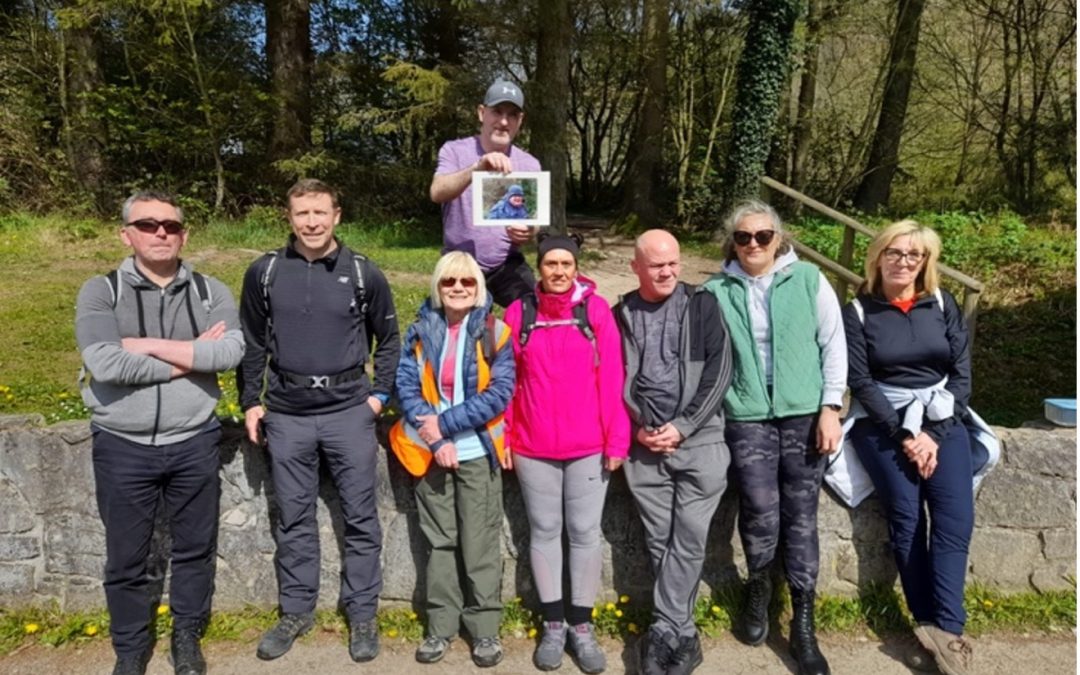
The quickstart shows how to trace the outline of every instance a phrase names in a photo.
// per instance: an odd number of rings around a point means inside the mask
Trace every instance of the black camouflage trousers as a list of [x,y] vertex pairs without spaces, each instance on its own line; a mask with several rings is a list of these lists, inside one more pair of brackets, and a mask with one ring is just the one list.
[[816,450],[816,414],[753,422],[727,421],[726,438],[731,454],[734,482],[740,493],[739,531],[749,570],[753,572],[763,570],[773,563],[779,542],[783,541],[783,559],[788,585],[794,591],[814,591],[819,568],[819,550],[817,524],[818,499],[826,461]]

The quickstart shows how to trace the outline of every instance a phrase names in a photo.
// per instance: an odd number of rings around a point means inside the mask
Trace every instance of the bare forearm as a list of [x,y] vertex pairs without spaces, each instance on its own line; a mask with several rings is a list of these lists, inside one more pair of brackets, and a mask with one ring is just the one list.
[[430,189],[430,197],[434,203],[441,204],[459,197],[470,185],[472,178],[472,173],[478,168],[476,163],[453,173],[437,175],[433,179]]

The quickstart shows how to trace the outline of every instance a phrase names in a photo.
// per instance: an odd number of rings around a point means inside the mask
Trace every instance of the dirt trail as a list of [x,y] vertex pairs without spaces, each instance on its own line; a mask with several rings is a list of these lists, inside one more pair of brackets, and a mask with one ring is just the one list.
[[[507,640],[505,661],[494,669],[479,672],[469,660],[466,645],[458,639],[443,662],[430,666],[419,666],[412,657],[416,644],[384,638],[382,654],[373,662],[361,665],[352,663],[339,635],[323,634],[302,638],[287,655],[274,662],[261,662],[254,657],[255,637],[248,642],[216,642],[205,647],[211,675],[287,675],[363,673],[389,675],[452,674],[482,672],[509,674],[537,673],[531,663],[532,641],[517,639]],[[971,674],[999,675],[1022,673],[1049,675],[1077,673],[1075,632],[1070,631],[1059,636],[997,635],[974,640],[975,664]],[[35,645],[0,659],[0,671],[8,675],[43,675],[77,673],[109,673],[114,662],[110,646],[104,639],[83,646],[52,648]],[[858,675],[898,675],[911,673],[900,661],[900,638],[892,635],[883,642],[875,636],[866,637],[833,635],[821,638],[821,645],[834,673]],[[723,674],[795,673],[794,662],[786,653],[787,642],[781,638],[773,638],[761,648],[746,648],[727,635],[705,641],[705,662],[696,672],[704,675]],[[609,664],[607,673],[636,673],[634,642],[603,641]],[[165,675],[173,672],[167,660],[167,644],[161,643],[148,668],[149,675]],[[579,673],[568,657],[559,672],[570,674]]]

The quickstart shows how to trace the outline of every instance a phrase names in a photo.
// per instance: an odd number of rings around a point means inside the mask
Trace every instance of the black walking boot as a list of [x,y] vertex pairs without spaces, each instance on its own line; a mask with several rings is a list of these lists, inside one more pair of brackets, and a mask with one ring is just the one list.
[[746,585],[744,610],[742,614],[742,633],[739,637],[745,643],[752,646],[760,645],[765,641],[768,635],[768,610],[772,592],[771,580],[768,569],[755,572],[751,572]]
[[818,648],[815,632],[814,619],[814,591],[798,591],[792,590],[793,617],[790,626],[790,652],[797,662],[799,675],[829,675],[830,671],[828,663]]

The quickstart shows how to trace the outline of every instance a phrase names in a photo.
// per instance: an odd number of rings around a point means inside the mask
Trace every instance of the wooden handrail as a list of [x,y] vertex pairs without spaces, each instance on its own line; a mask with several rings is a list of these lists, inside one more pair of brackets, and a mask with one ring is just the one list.
[[[788,197],[845,226],[844,238],[841,249],[841,261],[835,261],[797,241],[792,242],[800,256],[813,262],[837,278],[835,290],[841,302],[845,302],[849,284],[858,287],[864,280],[862,276],[850,269],[854,245],[854,232],[871,238],[877,235],[877,231],[834,209],[802,193],[767,176],[763,176],[759,179],[763,185]],[[985,286],[977,280],[940,262],[938,268],[942,275],[964,286],[963,311],[968,327],[970,342],[974,340],[979,297]]]
[[[838,222],[860,233],[872,238],[877,235],[877,231],[767,176],[762,176],[760,180],[764,185],[785,195]],[[949,266],[939,263],[938,267],[942,274],[958,282],[967,288],[981,293],[984,289],[984,285],[977,280]]]

